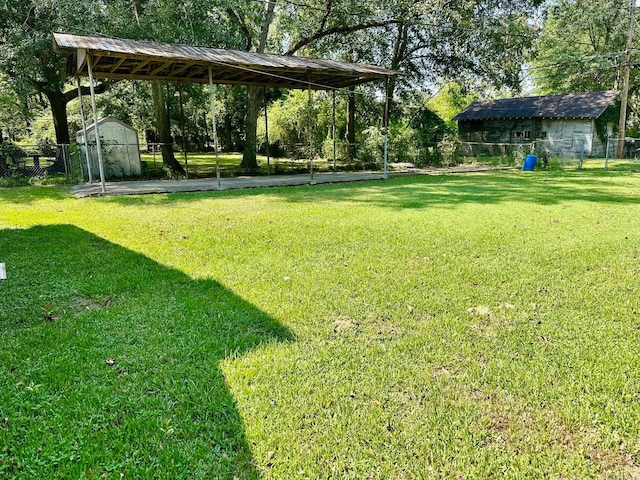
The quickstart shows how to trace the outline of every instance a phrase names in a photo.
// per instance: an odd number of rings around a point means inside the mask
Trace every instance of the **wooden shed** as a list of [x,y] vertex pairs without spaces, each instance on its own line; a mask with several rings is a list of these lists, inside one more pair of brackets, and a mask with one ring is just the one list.
[[537,151],[544,150],[555,156],[563,156],[580,154],[596,156],[604,155],[607,137],[613,134],[619,112],[618,91],[611,91],[526,97],[473,102],[466,110],[455,117],[458,122],[459,137],[462,142],[485,144],[530,144],[535,142]]

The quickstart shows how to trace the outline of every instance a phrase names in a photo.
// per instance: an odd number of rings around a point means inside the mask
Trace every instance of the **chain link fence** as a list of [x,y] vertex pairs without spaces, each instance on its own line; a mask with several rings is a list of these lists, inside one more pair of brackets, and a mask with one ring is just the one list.
[[[504,166],[522,167],[526,155],[533,154],[538,157],[537,168],[579,169],[583,168],[624,169],[640,169],[640,139],[628,138],[621,140],[612,137],[602,146],[597,148],[586,138],[559,139],[514,143],[459,142],[455,137],[445,137],[441,142],[424,142],[410,141],[390,135],[386,147],[388,155],[388,166],[391,171],[410,171],[414,169],[463,165]],[[100,174],[95,143],[88,143],[88,155],[84,144],[14,144],[0,142],[0,185],[39,183],[78,183],[90,180],[99,182]],[[385,148],[384,136],[372,134],[357,143],[350,143],[343,139],[327,140],[322,144],[299,143],[289,148],[278,148],[272,145],[268,152],[262,149],[258,174],[301,173],[308,172],[313,165],[313,171],[382,171]],[[133,144],[102,142],[104,172],[107,180],[118,180],[144,178],[161,178],[167,174],[163,169],[161,149],[167,144],[153,143]],[[211,152],[198,153],[189,152],[188,178],[207,178],[215,175],[215,154]],[[240,166],[241,153],[230,154],[220,152],[222,176],[233,176],[245,173]],[[183,152],[175,152],[176,159],[184,164]]]
[[627,169],[636,170],[640,169],[640,138],[626,137],[622,139],[616,138],[608,138],[605,155],[604,164],[605,170],[612,169]]
[[0,144],[0,179],[6,180],[0,183],[23,183],[52,182],[73,184],[83,181],[85,171],[79,150],[75,145],[65,144],[24,144],[18,145],[4,142]]

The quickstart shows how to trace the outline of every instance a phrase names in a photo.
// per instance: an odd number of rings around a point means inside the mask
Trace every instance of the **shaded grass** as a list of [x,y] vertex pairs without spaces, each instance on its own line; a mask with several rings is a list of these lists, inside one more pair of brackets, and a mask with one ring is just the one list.
[[[257,155],[258,168],[250,173],[254,175],[265,175],[269,173],[288,173],[305,172],[309,170],[309,164],[307,159],[278,158],[270,157],[268,163],[266,155]],[[211,178],[216,176],[216,159],[214,153],[188,153],[187,164],[190,178]],[[219,161],[221,176],[226,177],[243,175],[248,172],[240,166],[242,159],[242,153],[227,153],[219,154]],[[165,173],[162,167],[162,156],[156,153],[155,164],[153,154],[141,154],[141,159],[147,162],[147,175],[154,177],[163,177]],[[326,159],[314,159],[314,171],[330,171],[333,167],[333,162]],[[347,164],[341,161],[336,164],[341,169],[347,168],[351,170],[355,169],[355,164]],[[176,158],[183,166],[185,165],[184,156],[181,152],[176,152]]]
[[[141,255],[112,244],[69,224],[3,231],[3,257],[12,267],[12,276],[3,289],[0,365],[4,368],[1,400],[0,476],[34,478],[119,476],[152,477],[160,470],[165,478],[256,476],[241,421],[218,364],[226,355],[239,355],[257,345],[291,337],[283,327],[211,280],[194,281],[181,273],[158,265]],[[28,257],[14,253],[32,250]]]
[[[630,478],[638,473],[640,446],[639,290],[640,246],[638,241],[640,177],[613,173],[512,172],[496,174],[408,178],[362,184],[249,191],[75,200],[56,188],[47,194],[34,189],[0,192],[0,259],[6,260],[11,280],[0,284],[0,369],[0,418],[0,470],[35,478],[41,473],[139,474],[167,471],[167,477],[360,478]],[[111,426],[112,417],[129,407],[134,414]],[[139,398],[151,384],[157,396]],[[42,319],[49,311],[57,318],[52,324]],[[174,360],[158,366],[158,354]],[[257,333],[247,335],[244,330],[257,323]],[[211,414],[195,422],[202,410]]]

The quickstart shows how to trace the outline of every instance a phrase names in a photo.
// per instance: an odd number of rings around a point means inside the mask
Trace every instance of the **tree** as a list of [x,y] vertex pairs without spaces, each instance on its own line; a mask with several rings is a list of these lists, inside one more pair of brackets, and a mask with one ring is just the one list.
[[533,44],[537,33],[531,22],[532,17],[543,2],[539,0],[525,0],[518,2],[499,0],[477,0],[472,2],[460,0],[447,2],[447,8],[443,8],[441,1],[428,0],[423,2],[403,1],[395,3],[395,16],[401,20],[382,29],[378,34],[380,62],[389,68],[402,72],[403,76],[391,78],[386,88],[387,110],[393,116],[395,88],[406,88],[452,80],[465,84],[484,82],[497,87],[506,86],[517,91],[520,89],[520,76],[521,66],[526,54]]
[[5,135],[11,139],[17,132],[25,130],[30,119],[29,113],[26,107],[28,100],[12,89],[11,85],[6,76],[0,74],[0,143],[2,143]]
[[[403,114],[402,109],[395,110],[394,99],[398,90],[408,90],[454,79],[465,85],[485,83],[498,87],[506,86],[519,91],[521,65],[537,34],[531,19],[538,11],[543,0],[526,0],[519,2],[500,0],[451,0],[444,6],[441,0],[398,0],[377,4],[371,1],[364,6],[349,2],[341,3],[343,11],[332,16],[321,16],[315,31],[309,26],[301,34],[305,38],[293,43],[294,47],[304,43],[307,51],[321,55],[328,55],[351,61],[359,61],[377,64],[401,72],[402,76],[390,78],[386,86],[386,114],[391,117]],[[356,96],[351,95],[349,105],[348,138],[355,139],[354,116]],[[342,22],[341,27],[327,26],[331,22]],[[332,35],[332,31],[339,31],[342,35]],[[379,11],[385,11],[385,17],[380,17]],[[314,23],[297,21],[301,25]]]
[[478,99],[478,95],[468,91],[458,84],[454,82],[449,82],[442,86],[438,93],[428,100],[428,108],[435,112],[439,117],[443,119],[449,128],[453,131],[457,131],[457,122],[453,120],[455,116],[463,111],[474,101]]
[[[78,96],[78,89],[65,85],[71,72],[67,56],[53,51],[51,32],[61,30],[74,31],[78,26],[89,25],[96,29],[107,21],[99,8],[93,8],[86,2],[66,0],[18,1],[0,0],[0,70],[10,78],[14,88],[31,95],[45,95],[50,106],[58,145],[71,143],[67,118],[67,104]],[[95,88],[98,94],[108,89],[108,83],[102,83]],[[83,94],[89,94],[88,87],[83,87]]]
[[[225,47],[236,46],[239,38],[232,30],[222,28],[230,23],[224,19],[224,7],[216,2],[188,0],[184,1],[170,0],[118,0],[110,4],[110,17],[114,19],[109,33],[127,38],[153,40],[162,42],[194,44]],[[185,174],[184,169],[175,157],[172,144],[170,106],[173,98],[164,94],[163,85],[160,81],[152,81],[151,86],[156,128],[158,132],[164,167],[176,173]],[[135,22],[128,21],[133,13]]]
[[[532,56],[530,71],[538,92],[543,94],[581,92],[604,90],[620,87],[620,73],[626,47],[627,3],[616,0],[562,0],[555,3],[549,10],[543,29]],[[637,91],[640,86],[640,76],[639,71],[633,70],[630,83],[632,92]],[[636,29],[636,44],[640,37],[640,32]]]
[[[272,0],[257,1],[245,0],[245,2],[231,2],[225,10],[244,37],[244,49],[261,53],[268,50],[292,56],[310,45],[327,37],[341,35],[369,28],[380,27],[396,20],[390,19],[377,20],[370,16],[375,14],[375,9],[366,7],[353,0],[331,0],[318,5]],[[257,116],[262,98],[260,88],[248,87],[247,92],[247,112],[245,128],[245,141],[242,166],[248,169],[257,169],[256,148]]]

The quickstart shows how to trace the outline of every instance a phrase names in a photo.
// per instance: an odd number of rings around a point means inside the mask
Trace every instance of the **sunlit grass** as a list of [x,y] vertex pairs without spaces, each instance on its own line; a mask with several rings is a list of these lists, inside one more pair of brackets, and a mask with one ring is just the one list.
[[0,190],[0,262],[6,262],[9,279],[0,284],[0,477],[85,477],[248,478],[634,478],[640,462],[640,238],[640,177],[634,174],[553,171],[410,178],[350,185],[76,200],[57,187]]

